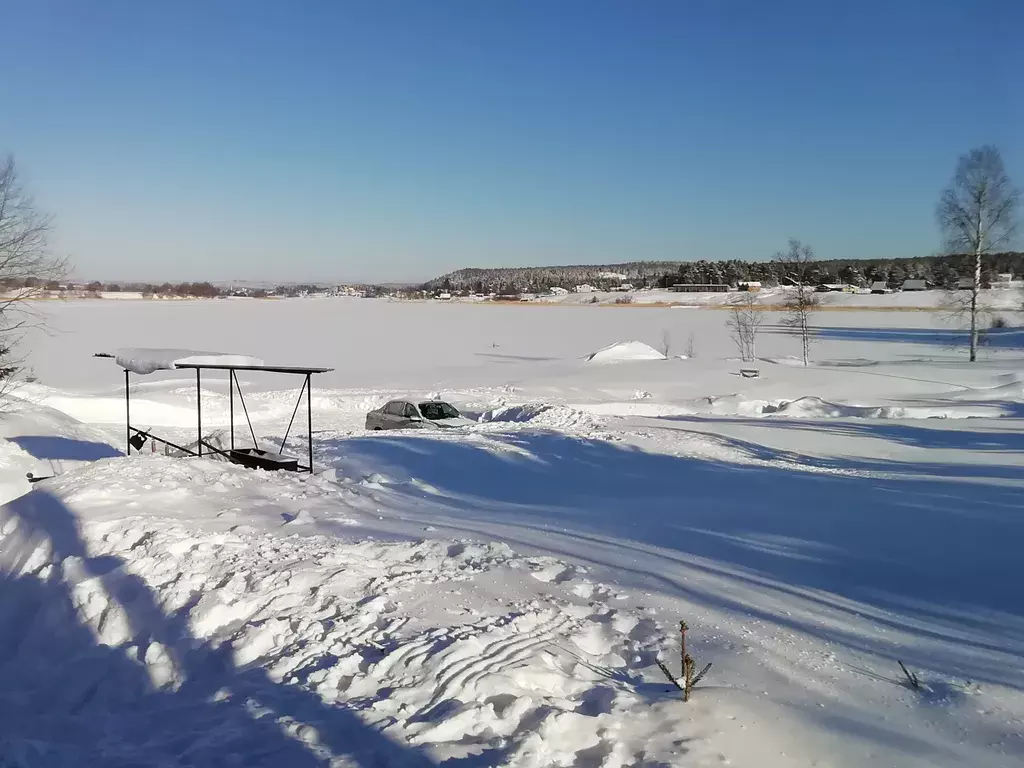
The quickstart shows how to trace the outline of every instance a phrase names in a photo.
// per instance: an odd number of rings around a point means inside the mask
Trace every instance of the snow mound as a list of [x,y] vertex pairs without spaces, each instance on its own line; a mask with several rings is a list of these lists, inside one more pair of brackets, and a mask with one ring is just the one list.
[[48,477],[66,472],[96,460],[120,455],[121,451],[112,444],[109,434],[84,424],[66,414],[51,408],[12,398],[5,406],[6,410],[0,419],[0,504],[17,497],[31,489],[26,474],[31,473],[36,477]]
[[651,360],[667,360],[666,356],[652,347],[642,342],[636,341],[614,343],[598,350],[586,357],[587,362],[598,363],[609,363]]
[[597,425],[593,416],[579,409],[564,405],[540,404],[523,404],[504,406],[486,411],[479,420],[486,423],[514,423],[556,429],[590,428]]
[[966,391],[959,391],[949,395],[957,400],[990,401],[1002,400],[1019,402],[1024,400],[1024,374],[1012,373],[995,377],[996,386],[983,388],[973,388]]
[[776,405],[765,405],[761,413],[780,415],[798,418],[852,418],[897,419],[930,419],[999,417],[1003,415],[1003,409],[985,406],[938,405],[934,406],[862,406],[832,403],[817,397],[804,397],[791,401],[781,401]]

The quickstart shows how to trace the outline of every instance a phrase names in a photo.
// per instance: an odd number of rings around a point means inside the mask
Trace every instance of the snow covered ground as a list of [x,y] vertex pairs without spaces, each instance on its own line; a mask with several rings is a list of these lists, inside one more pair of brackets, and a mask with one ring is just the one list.
[[[622,310],[340,300],[314,302],[77,302],[45,304],[54,331],[28,340],[35,383],[25,385],[0,421],[0,765],[673,766],[1011,766],[1024,760],[1024,432],[1024,332],[993,333],[978,365],[967,364],[955,331],[935,313],[820,312],[812,366],[796,365],[799,343],[768,320],[758,343],[758,378],[743,378],[720,311]],[[315,477],[249,471],[221,461],[123,455],[123,373],[96,353],[131,346],[222,350],[281,364],[323,365],[336,371],[313,379]],[[184,444],[195,440],[195,378],[159,371],[132,381],[133,423]],[[364,413],[398,395],[443,396],[478,423],[455,433],[367,433]],[[257,435],[266,447],[279,444],[298,394],[280,376],[239,374]],[[679,620],[689,623],[688,648],[699,666],[714,665],[688,704],[663,679],[656,657],[678,673]],[[218,436],[228,424],[227,384],[211,374],[203,379],[204,434]],[[898,660],[920,677],[920,691],[906,684]],[[55,477],[30,487],[24,474]]]

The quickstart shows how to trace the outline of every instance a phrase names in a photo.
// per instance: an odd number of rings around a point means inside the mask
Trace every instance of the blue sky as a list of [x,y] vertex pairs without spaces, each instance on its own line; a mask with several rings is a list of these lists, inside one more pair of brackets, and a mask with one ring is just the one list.
[[1024,4],[1016,0],[868,2],[697,0],[513,0],[234,1],[5,0],[0,6],[0,151],[14,153],[40,204],[57,215],[55,246],[72,257],[80,276],[108,279],[421,280],[458,267],[665,259],[768,258],[793,235],[811,243],[822,258],[921,256],[939,248],[933,207],[960,154],[981,143],[996,142],[1019,185],[1024,186],[1024,107],[1022,99]]

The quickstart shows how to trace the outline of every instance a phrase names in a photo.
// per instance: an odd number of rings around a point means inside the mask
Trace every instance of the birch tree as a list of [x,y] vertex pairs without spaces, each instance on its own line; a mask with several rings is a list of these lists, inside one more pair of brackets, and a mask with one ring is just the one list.
[[809,364],[810,350],[813,332],[810,324],[811,316],[820,306],[813,281],[813,274],[815,267],[815,258],[812,248],[795,239],[791,239],[787,251],[776,254],[774,260],[778,267],[781,280],[787,283],[793,290],[785,305],[786,314],[781,322],[800,338],[802,349],[802,359],[805,366]]
[[1010,243],[1015,235],[1020,192],[1013,185],[1005,169],[999,150],[991,145],[985,145],[960,157],[954,177],[949,187],[944,190],[937,208],[937,216],[948,254],[967,256],[971,269],[971,288],[969,298],[957,301],[958,313],[968,317],[970,331],[970,362],[976,361],[980,335],[979,320],[979,296],[982,283],[983,257]]
[[752,293],[746,292],[741,295],[736,302],[729,305],[730,314],[727,324],[731,337],[739,352],[743,362],[753,362],[756,358],[756,337],[764,318],[763,314],[756,304],[756,296]]

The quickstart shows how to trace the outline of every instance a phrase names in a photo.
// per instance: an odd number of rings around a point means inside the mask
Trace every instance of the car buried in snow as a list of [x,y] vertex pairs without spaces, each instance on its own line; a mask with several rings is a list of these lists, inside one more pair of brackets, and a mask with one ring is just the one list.
[[419,402],[411,400],[393,400],[381,407],[366,413],[366,429],[374,431],[397,429],[445,429],[469,426],[475,422],[462,416],[457,409],[446,402],[437,400]]

